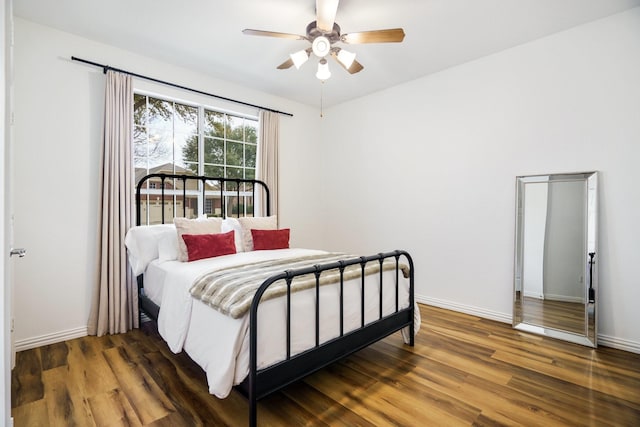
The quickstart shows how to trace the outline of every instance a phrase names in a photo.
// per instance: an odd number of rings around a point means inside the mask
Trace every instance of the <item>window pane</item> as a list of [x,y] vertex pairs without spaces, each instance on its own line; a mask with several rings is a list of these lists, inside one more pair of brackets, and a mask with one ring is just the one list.
[[198,164],[196,161],[195,163],[191,162],[186,162],[184,166],[187,171],[190,171],[197,175],[199,172],[198,168]]
[[221,216],[221,200],[219,196],[207,196],[205,203],[205,212],[209,217],[214,216],[218,217]]
[[253,197],[246,197],[244,198],[245,204],[245,215],[249,216],[252,215],[252,214],[254,210],[253,201]]
[[187,163],[188,162],[193,162],[198,163],[198,138],[197,134],[192,134],[194,135],[187,136],[181,146],[182,156],[183,162]]
[[235,182],[233,182],[227,181],[226,183],[225,181],[224,191],[227,192],[233,192],[235,196],[235,194],[237,190],[237,186]]
[[209,136],[224,137],[224,114],[219,112],[205,111],[205,118],[204,131],[205,135]]
[[248,179],[255,179],[255,169],[247,168],[245,170],[245,178]]
[[173,130],[173,113],[174,111],[172,102],[162,100],[154,98],[149,98],[149,109],[148,111],[149,115],[148,124],[150,128],[159,133],[171,133]]
[[228,141],[227,143],[226,156],[226,164],[236,166],[243,166],[244,162],[243,144],[241,143]]
[[[173,171],[173,142],[170,133],[151,133],[148,148],[149,148],[148,159],[149,167],[154,168],[163,165],[167,165],[167,171]],[[165,171],[164,167],[162,171]]]
[[204,163],[224,164],[224,140],[220,139],[205,138],[204,147]]
[[238,141],[244,141],[244,131],[243,127],[244,119],[240,117],[236,117],[227,115],[227,124],[226,131],[227,133],[225,138]]
[[[146,131],[146,127],[134,126],[133,145],[133,153],[134,159],[137,159],[140,163],[140,165],[144,165],[146,168],[147,162],[147,157],[148,139]],[[135,163],[137,167],[139,163]]]
[[184,167],[186,161],[198,162],[198,138],[197,136],[198,128],[197,124],[198,120],[198,111],[197,107],[190,106],[176,103],[174,106],[175,111],[174,124],[174,141],[176,152],[176,163]]
[[246,166],[255,168],[256,166],[257,152],[257,146],[255,145],[246,144],[245,147],[245,158]]
[[254,120],[251,120],[245,119],[245,139],[244,139],[246,142],[257,143],[258,122]]
[[230,178],[243,178],[243,169],[241,168],[231,167],[227,167],[227,177]]
[[136,171],[136,178],[138,179],[147,174],[148,168],[148,150],[147,119],[147,97],[143,95],[134,94],[134,117],[133,140],[133,147],[134,167],[137,169],[143,169],[143,171]]
[[224,177],[224,167],[222,166],[205,165],[204,168],[204,172],[206,176],[215,177]]
[[[188,196],[186,200],[186,218],[197,218],[198,214],[198,197],[192,196]],[[176,211],[176,216],[182,216],[182,209]]]
[[[216,192],[215,193],[219,192],[220,188],[220,181],[207,180],[206,183],[206,191],[208,195],[212,192]],[[221,177],[221,175],[217,175],[213,177]],[[214,194],[215,197],[218,194]]]
[[225,197],[226,203],[226,216],[231,217],[236,217],[238,212],[238,207],[237,198],[233,197],[227,197],[226,199]]
[[139,126],[146,126],[147,122],[147,97],[144,95],[134,94],[134,125]]

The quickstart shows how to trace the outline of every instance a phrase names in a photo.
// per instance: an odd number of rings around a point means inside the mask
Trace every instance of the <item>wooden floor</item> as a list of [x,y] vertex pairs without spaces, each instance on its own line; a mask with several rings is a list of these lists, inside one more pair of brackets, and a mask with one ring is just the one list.
[[[261,401],[258,412],[259,425],[430,426],[474,425],[479,426],[511,425],[546,426],[563,425],[640,426],[640,355],[602,347],[596,350],[514,330],[509,325],[422,305],[422,325],[414,348],[403,345],[400,336],[396,334]],[[239,426],[248,424],[247,401],[235,390],[227,399],[220,400],[208,394],[204,372],[184,354],[174,355],[148,324],[145,328],[121,335],[81,338],[18,353],[12,380],[12,404],[15,426]]]

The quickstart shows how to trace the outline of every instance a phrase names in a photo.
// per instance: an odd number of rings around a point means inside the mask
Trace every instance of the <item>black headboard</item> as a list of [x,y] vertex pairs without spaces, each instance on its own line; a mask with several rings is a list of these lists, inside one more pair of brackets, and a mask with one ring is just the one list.
[[[187,192],[192,195],[194,190],[187,190],[187,182],[200,182],[199,189],[202,193],[203,200],[214,191],[219,192],[221,207],[221,216],[226,218],[227,197],[235,197],[239,207],[242,197],[250,196],[255,202],[257,196],[264,196],[262,203],[266,206],[266,216],[270,216],[270,194],[267,186],[263,181],[252,179],[230,178],[177,174],[153,173],[141,178],[136,187],[136,225],[142,225],[141,210],[142,197],[152,191],[160,196],[161,204],[161,222],[165,224],[165,195],[179,195],[183,197],[182,215],[187,217]],[[182,181],[182,189],[169,188],[165,190],[168,181],[173,184],[175,180]],[[160,186],[153,189],[145,188],[145,183],[151,180],[156,181],[160,179]],[[207,189],[213,184],[219,185],[219,190]],[[255,216],[256,203],[254,202],[250,213]],[[245,188],[241,191],[241,183]],[[241,211],[238,209],[238,217]],[[229,187],[235,188],[230,190]]]

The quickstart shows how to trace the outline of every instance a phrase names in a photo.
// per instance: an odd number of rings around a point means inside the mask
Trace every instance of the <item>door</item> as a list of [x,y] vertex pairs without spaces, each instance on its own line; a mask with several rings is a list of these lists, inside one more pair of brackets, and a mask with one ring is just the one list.
[[11,409],[11,367],[13,358],[11,325],[12,313],[12,292],[10,251],[11,245],[11,209],[10,172],[11,106],[12,36],[13,30],[11,0],[4,0],[0,12],[0,19],[2,30],[0,36],[0,56],[1,60],[0,75],[0,91],[2,98],[2,103],[0,107],[1,126],[0,139],[0,190],[2,194],[0,198],[0,249],[0,300],[0,339],[2,343],[2,349],[0,355],[0,422],[6,426],[12,426]]

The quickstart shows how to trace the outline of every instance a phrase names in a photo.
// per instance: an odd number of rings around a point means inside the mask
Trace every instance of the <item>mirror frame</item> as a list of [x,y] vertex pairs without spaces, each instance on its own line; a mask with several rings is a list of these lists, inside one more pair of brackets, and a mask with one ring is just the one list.
[[[521,176],[516,177],[516,205],[513,300],[513,328],[520,330],[563,340],[592,347],[597,347],[597,312],[598,278],[597,259],[599,254],[597,247],[598,171],[587,172]],[[582,334],[563,329],[530,323],[524,321],[524,292],[519,291],[519,279],[522,280],[523,260],[524,208],[525,189],[527,184],[531,183],[552,182],[569,182],[572,181],[584,181],[586,185],[585,205],[586,213],[585,241],[587,249],[584,266],[584,287],[584,326]]]

